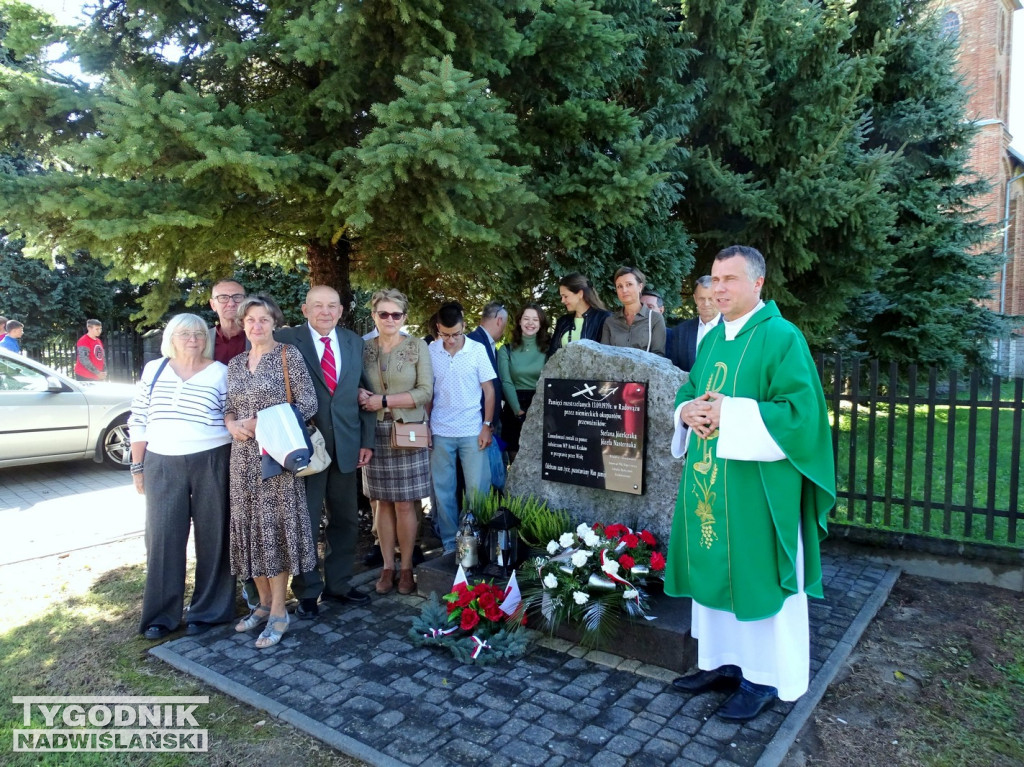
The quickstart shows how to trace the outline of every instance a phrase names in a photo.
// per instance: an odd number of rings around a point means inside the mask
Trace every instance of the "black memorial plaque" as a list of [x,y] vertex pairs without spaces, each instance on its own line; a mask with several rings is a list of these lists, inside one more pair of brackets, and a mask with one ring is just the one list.
[[643,494],[645,421],[646,417],[646,383],[560,379],[547,379],[545,385],[542,477],[546,480],[635,494]]

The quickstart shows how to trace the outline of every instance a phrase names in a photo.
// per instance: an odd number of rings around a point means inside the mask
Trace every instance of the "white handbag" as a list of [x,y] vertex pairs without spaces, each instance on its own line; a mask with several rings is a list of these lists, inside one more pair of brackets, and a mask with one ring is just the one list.
[[[308,440],[311,447],[310,459],[307,466],[295,472],[297,476],[303,477],[318,473],[326,469],[332,463],[326,447],[325,439],[317,427],[310,423],[305,425],[308,431]],[[292,397],[286,356],[284,347],[282,344],[282,359],[286,388],[287,403],[292,403]]]

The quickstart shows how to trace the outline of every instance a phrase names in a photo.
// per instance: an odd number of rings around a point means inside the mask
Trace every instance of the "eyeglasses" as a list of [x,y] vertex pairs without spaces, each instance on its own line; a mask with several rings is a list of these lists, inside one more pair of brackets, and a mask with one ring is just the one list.
[[443,339],[448,340],[454,340],[463,335],[463,331],[462,330],[452,333],[438,332],[438,336]]
[[238,303],[242,302],[246,296],[242,292],[237,294],[223,294],[211,297],[213,300],[221,304],[225,304],[229,302]]
[[389,318],[396,322],[400,320],[405,316],[405,312],[391,312],[379,311],[375,313],[379,319],[384,320]]
[[183,340],[187,340],[191,339],[200,340],[208,337],[208,332],[204,331],[180,331],[173,334],[174,337]]

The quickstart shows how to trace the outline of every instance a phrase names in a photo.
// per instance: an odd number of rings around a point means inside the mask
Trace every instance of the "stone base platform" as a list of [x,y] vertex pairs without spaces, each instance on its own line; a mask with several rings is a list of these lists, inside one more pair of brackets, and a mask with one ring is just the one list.
[[[627,658],[641,660],[645,663],[684,673],[696,663],[696,642],[690,634],[690,600],[671,598],[659,593],[650,595],[650,615],[657,617],[653,620],[637,620],[623,617],[616,635],[599,649]],[[422,563],[415,569],[419,593],[427,598],[433,592],[440,596],[450,591],[457,571],[454,554],[448,554]],[[575,644],[579,644],[580,633],[571,627],[562,625],[554,634]],[[500,578],[485,578],[501,585]],[[471,581],[481,580],[470,577]]]

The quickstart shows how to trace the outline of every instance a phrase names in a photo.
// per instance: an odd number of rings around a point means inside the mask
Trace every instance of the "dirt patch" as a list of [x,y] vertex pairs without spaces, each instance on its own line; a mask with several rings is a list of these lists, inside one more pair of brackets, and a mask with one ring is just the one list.
[[1024,595],[1004,589],[973,584],[955,584],[921,577],[903,576],[812,715],[784,762],[785,767],[808,765],[888,767],[899,765],[1024,765],[1024,638],[1019,621],[1024,608]]

